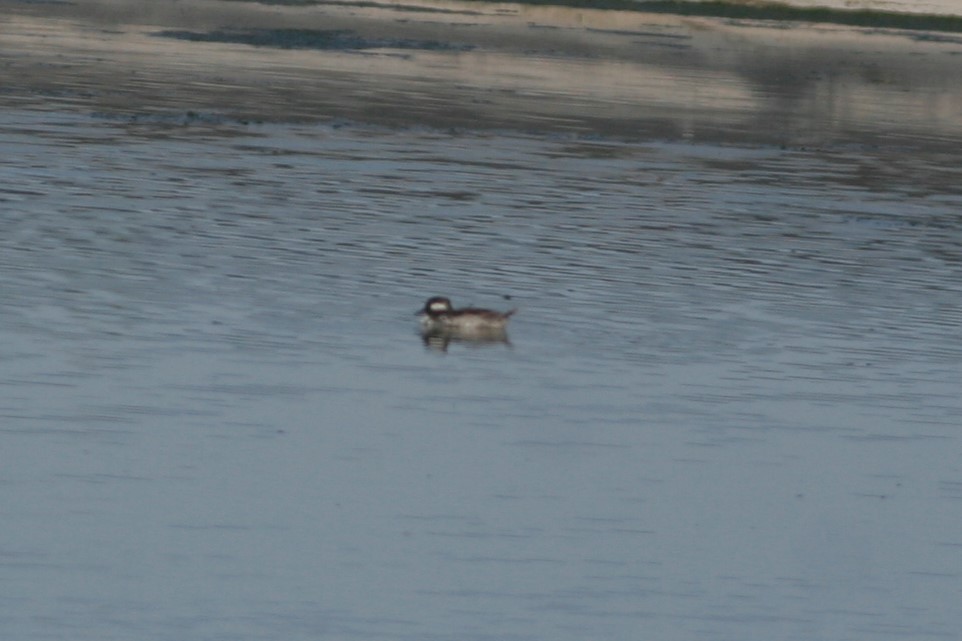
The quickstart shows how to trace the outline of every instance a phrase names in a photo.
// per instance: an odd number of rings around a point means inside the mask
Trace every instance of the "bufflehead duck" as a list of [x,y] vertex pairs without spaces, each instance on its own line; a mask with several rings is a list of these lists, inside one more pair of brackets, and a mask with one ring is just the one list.
[[436,296],[427,300],[424,307],[418,314],[422,315],[421,324],[422,332],[438,333],[445,332],[453,334],[458,334],[465,338],[484,338],[490,335],[503,335],[507,323],[516,310],[504,312],[475,308],[454,309],[449,299],[445,297]]

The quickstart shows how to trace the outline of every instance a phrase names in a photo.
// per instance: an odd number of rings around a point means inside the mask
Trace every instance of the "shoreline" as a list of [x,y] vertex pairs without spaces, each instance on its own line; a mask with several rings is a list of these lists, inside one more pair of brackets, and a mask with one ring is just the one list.
[[[962,16],[962,8],[953,0],[837,0],[771,0],[772,4],[783,5],[795,8],[806,9],[826,9],[845,12],[862,11],[895,14]],[[688,0],[696,3],[700,0]],[[744,4],[752,4],[751,1]]]
[[255,122],[355,122],[394,127],[494,130],[610,137],[628,140],[673,140],[794,146],[857,145],[956,150],[962,138],[962,36],[831,26],[807,26],[542,6],[441,2],[386,6],[345,4],[298,7],[205,0],[152,6],[148,13],[134,0],[100,0],[82,5],[0,2],[10,19],[0,29],[0,107],[77,110],[140,121],[191,114]]

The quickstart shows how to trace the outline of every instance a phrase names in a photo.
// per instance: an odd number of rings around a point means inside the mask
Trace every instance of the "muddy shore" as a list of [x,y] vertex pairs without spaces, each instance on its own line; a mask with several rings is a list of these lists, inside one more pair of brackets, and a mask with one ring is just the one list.
[[79,4],[0,1],[5,20],[0,27],[0,106],[83,111],[132,121],[360,122],[388,126],[487,129],[653,139],[796,145],[852,144],[954,150],[962,137],[962,35],[719,19],[518,5],[446,2],[382,5],[339,3],[296,7],[216,0],[153,3],[131,0],[100,0]]

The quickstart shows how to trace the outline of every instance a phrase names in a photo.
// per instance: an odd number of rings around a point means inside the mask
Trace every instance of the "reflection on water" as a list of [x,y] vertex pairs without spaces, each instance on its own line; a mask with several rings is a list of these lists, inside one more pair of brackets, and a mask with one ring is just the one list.
[[[962,573],[958,450],[962,353],[962,199],[941,162],[844,147],[813,150],[685,145],[349,127],[134,124],[54,113],[5,110],[0,114],[3,308],[0,317],[2,574],[18,595],[0,604],[0,615],[11,638],[458,639],[627,639],[642,625],[651,639],[949,638],[962,626],[957,603]],[[511,328],[513,347],[453,345],[445,359],[427,352],[412,330],[411,310],[437,291],[492,309],[508,294],[521,309]]]
[[473,347],[490,347],[502,345],[510,347],[511,343],[506,330],[502,328],[468,332],[448,329],[429,328],[421,330],[420,334],[425,346],[432,351],[446,352],[452,343]]

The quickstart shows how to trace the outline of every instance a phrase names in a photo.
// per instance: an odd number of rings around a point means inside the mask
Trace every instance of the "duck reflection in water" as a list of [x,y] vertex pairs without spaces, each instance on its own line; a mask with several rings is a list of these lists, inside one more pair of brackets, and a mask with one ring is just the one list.
[[510,345],[506,329],[507,324],[516,309],[505,312],[469,307],[455,310],[448,298],[437,296],[427,300],[422,310],[416,313],[421,316],[420,326],[422,339],[429,348],[445,351],[451,342],[460,342],[478,345],[499,343]]

